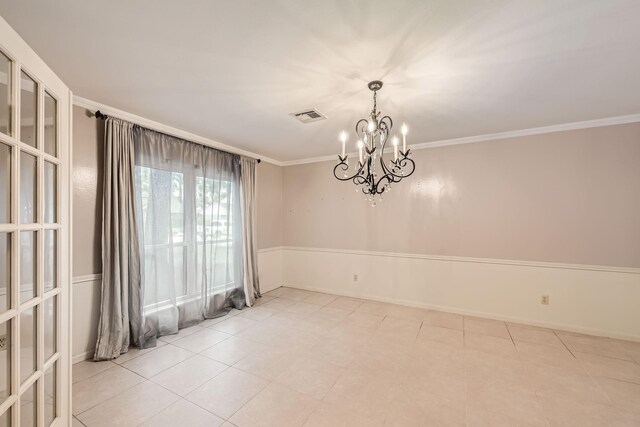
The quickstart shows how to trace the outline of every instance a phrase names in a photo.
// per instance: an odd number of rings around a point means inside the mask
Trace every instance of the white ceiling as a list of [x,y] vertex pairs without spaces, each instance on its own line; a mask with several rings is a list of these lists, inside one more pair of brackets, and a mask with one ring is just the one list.
[[[257,0],[198,0],[183,2],[174,0],[98,1],[2,0],[0,13],[72,89],[75,94],[231,145],[283,161],[338,153],[338,131],[351,128],[372,107],[366,82],[380,78],[386,83],[379,95],[379,108],[397,122],[406,121],[410,127],[410,144],[638,113],[640,108],[640,0],[530,0],[526,1],[376,0],[269,1]],[[326,121],[301,124],[287,114],[313,106],[329,117]]]

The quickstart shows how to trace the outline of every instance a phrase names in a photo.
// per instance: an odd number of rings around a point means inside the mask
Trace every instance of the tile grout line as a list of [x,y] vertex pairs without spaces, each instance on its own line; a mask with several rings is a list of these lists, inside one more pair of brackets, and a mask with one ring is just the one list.
[[[172,406],[181,400],[191,403],[197,406],[206,411],[206,412],[226,421],[227,420],[212,412],[207,409],[202,407],[196,403],[186,399],[186,396],[190,394],[206,384],[207,383],[228,370],[231,366],[225,364],[226,368],[220,372],[215,375],[204,383],[189,392],[183,396],[176,393],[164,386],[164,385],[153,382],[151,379],[147,380],[147,381],[159,386],[160,387],[177,396],[179,398],[173,404],[168,407]],[[143,422],[147,421],[163,411],[169,407],[162,409],[158,412],[154,414]]]

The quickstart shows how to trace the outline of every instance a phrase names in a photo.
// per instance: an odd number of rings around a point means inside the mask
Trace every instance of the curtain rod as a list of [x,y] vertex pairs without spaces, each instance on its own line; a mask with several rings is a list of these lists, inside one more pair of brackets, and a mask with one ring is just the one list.
[[[109,116],[103,113],[99,110],[97,110],[94,114],[96,118],[106,120]],[[257,158],[257,163],[261,163],[261,159],[259,158]],[[219,150],[222,151],[226,151],[224,150]]]

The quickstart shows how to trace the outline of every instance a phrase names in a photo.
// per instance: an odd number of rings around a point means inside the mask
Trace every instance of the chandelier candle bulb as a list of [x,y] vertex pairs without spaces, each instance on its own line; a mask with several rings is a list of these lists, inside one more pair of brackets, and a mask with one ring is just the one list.
[[401,130],[403,138],[403,142],[402,151],[404,153],[406,153],[406,137],[408,130],[408,129],[405,123],[403,123]]
[[358,141],[358,142],[359,158],[360,163],[363,164],[363,143],[362,141]]
[[395,137],[393,139],[394,158],[395,161],[399,160],[398,159],[398,139],[399,138]]
[[345,131],[342,131],[340,135],[340,139],[342,144],[342,156],[340,157],[344,158],[345,156],[345,148],[347,137],[347,135]]

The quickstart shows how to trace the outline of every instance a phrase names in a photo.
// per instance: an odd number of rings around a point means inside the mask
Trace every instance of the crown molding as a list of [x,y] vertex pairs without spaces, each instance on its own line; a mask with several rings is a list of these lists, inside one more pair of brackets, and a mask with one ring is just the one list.
[[73,100],[74,105],[93,111],[99,110],[107,115],[129,121],[156,131],[207,146],[232,153],[254,158],[280,166],[284,166],[283,162],[259,154],[244,150],[195,134],[154,121],[89,99],[74,95]]
[[[488,134],[466,137],[412,144],[408,147],[413,151],[455,145],[465,144],[519,137],[543,134],[557,132],[592,128],[640,122],[640,114],[631,114],[633,115],[618,116],[606,118],[547,126]],[[333,155],[315,157],[281,162],[283,166],[289,166],[337,160],[337,154]]]
[[[74,95],[72,104],[91,110],[100,110],[106,114],[139,124],[154,130],[214,148],[254,158],[259,158],[264,161],[281,167],[323,162],[337,160],[337,154],[286,161],[281,161],[241,149],[204,137],[145,118],[89,99]],[[412,151],[448,146],[466,144],[550,133],[640,122],[640,113],[631,115],[619,116],[525,129],[473,136],[427,142],[409,145]]]

